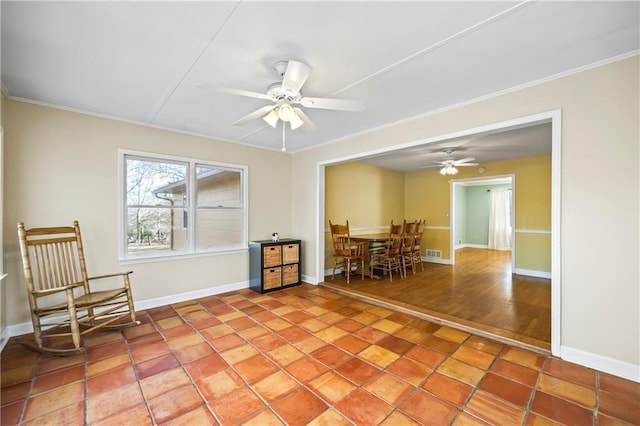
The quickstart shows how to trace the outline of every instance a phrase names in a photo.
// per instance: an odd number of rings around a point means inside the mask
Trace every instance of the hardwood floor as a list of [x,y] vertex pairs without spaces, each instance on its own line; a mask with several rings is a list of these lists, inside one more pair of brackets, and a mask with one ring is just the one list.
[[424,273],[418,269],[415,275],[408,271],[406,280],[394,277],[393,282],[389,282],[388,277],[361,280],[352,278],[347,287],[344,275],[337,276],[333,282],[329,276],[322,285],[369,300],[375,300],[387,305],[394,305],[402,310],[420,314],[430,319],[452,325],[513,343],[546,351],[550,351],[551,331],[551,291],[550,280],[511,274],[511,252],[470,248],[456,250],[456,262],[454,266],[431,263],[424,263]]

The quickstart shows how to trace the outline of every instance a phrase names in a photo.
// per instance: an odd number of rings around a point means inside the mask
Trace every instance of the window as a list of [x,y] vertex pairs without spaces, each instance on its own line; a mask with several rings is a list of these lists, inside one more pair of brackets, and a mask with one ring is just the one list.
[[121,198],[122,214],[120,234],[122,239],[121,258],[125,260],[238,250],[246,248],[247,223],[246,200],[247,193],[245,183],[246,167],[152,154],[120,151]]

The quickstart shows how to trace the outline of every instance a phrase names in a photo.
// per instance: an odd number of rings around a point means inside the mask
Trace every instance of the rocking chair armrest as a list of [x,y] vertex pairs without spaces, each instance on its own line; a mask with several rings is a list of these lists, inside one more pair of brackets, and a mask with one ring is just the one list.
[[71,284],[59,287],[46,289],[36,290],[32,291],[32,294],[37,297],[50,295],[62,292],[66,292],[68,290],[74,289],[74,288],[82,286],[82,282],[78,282],[80,283]]
[[88,281],[100,279],[109,278],[120,276],[125,276],[133,273],[135,271],[126,271],[128,272],[115,273],[97,276],[87,278]]

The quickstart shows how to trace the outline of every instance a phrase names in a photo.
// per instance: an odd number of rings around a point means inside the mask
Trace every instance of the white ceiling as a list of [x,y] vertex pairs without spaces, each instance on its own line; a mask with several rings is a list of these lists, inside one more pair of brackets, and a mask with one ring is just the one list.
[[[201,83],[262,92],[279,77],[272,65],[281,60],[295,59],[311,66],[314,70],[302,89],[305,96],[361,99],[366,107],[362,113],[305,109],[318,128],[313,131],[287,131],[287,149],[291,152],[340,139],[406,119],[586,66],[639,52],[639,2],[576,2],[464,2],[400,1],[208,2],[17,2],[1,1],[1,76],[6,96],[272,149],[280,149],[283,133],[257,120],[243,126],[231,126],[233,122],[269,102],[196,87]],[[529,139],[517,138],[510,132],[464,140],[448,141],[462,154],[487,162],[492,148],[498,153],[508,149],[513,140],[532,152],[548,149],[530,145],[550,130],[544,126],[523,130]],[[409,169],[390,155],[384,166]],[[429,154],[422,152],[408,151],[411,158]],[[445,155],[438,151],[434,158],[439,161]]]
[[460,159],[469,157],[474,158],[473,162],[479,163],[478,167],[490,161],[496,161],[522,157],[536,156],[551,153],[552,142],[551,123],[547,122],[523,127],[509,128],[497,131],[481,133],[463,137],[447,139],[437,142],[429,143],[365,158],[361,161],[377,166],[404,172],[415,171],[432,168],[442,168],[437,162],[444,161],[447,157],[446,151],[451,150],[453,158]]

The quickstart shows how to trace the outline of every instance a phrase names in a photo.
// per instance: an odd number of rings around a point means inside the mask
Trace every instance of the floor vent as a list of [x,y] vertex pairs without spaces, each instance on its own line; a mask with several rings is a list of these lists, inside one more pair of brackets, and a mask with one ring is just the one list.
[[426,257],[433,258],[442,258],[442,252],[441,250],[437,250],[427,249],[426,252]]

